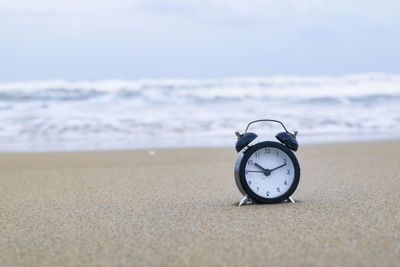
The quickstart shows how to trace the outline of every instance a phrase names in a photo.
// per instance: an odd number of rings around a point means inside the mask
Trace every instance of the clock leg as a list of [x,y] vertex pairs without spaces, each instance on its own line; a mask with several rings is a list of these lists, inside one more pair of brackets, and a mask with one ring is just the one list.
[[290,196],[287,200],[288,202],[295,203],[294,199]]
[[239,206],[245,205],[248,201],[249,199],[247,195],[243,197],[239,204]]

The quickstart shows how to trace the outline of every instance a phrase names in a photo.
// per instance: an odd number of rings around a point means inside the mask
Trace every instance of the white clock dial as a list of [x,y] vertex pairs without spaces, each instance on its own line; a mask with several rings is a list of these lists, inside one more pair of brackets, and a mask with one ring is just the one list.
[[288,155],[283,151],[274,147],[264,147],[256,151],[247,159],[245,170],[245,175],[246,181],[250,189],[257,195],[264,198],[276,198],[281,196],[287,192],[293,184],[295,173],[294,164]]

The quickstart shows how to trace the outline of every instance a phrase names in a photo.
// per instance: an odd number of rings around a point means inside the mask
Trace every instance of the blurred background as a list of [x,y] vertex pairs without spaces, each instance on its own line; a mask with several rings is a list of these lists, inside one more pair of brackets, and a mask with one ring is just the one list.
[[[177,147],[233,146],[236,138],[233,132],[238,129],[243,130],[249,121],[262,118],[281,119],[288,128],[299,130],[299,141],[304,143],[353,141],[394,138],[400,137],[400,34],[400,1],[352,1],[282,0],[278,1],[162,0],[97,0],[21,1],[2,0],[0,6],[0,151],[48,151]],[[261,125],[254,129],[270,137],[280,129]]]

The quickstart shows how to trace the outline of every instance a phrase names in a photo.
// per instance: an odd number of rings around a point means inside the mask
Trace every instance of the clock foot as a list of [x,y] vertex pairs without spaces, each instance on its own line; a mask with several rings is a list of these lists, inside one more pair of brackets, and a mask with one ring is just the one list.
[[248,201],[249,199],[247,195],[243,197],[239,204],[239,206],[245,205]]
[[287,200],[288,202],[295,203],[295,200],[291,197],[290,196]]

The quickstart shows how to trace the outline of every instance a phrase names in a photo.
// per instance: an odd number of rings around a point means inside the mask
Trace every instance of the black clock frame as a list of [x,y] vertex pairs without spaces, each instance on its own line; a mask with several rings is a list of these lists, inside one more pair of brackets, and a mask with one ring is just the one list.
[[[243,194],[247,194],[250,199],[258,203],[269,204],[274,204],[279,203],[289,198],[293,194],[297,187],[299,183],[300,177],[300,168],[299,163],[295,155],[289,148],[282,144],[277,142],[271,141],[265,141],[256,144],[248,148],[246,151],[242,152],[242,155],[238,158],[237,163],[239,163],[238,173],[235,173],[235,177],[236,183],[239,189]],[[293,183],[289,189],[286,193],[278,197],[274,198],[265,198],[258,195],[253,192],[248,185],[246,179],[245,172],[245,168],[248,160],[253,153],[262,148],[266,148],[268,147],[273,147],[281,150],[288,155],[292,162],[294,166],[294,171],[295,171]]]

